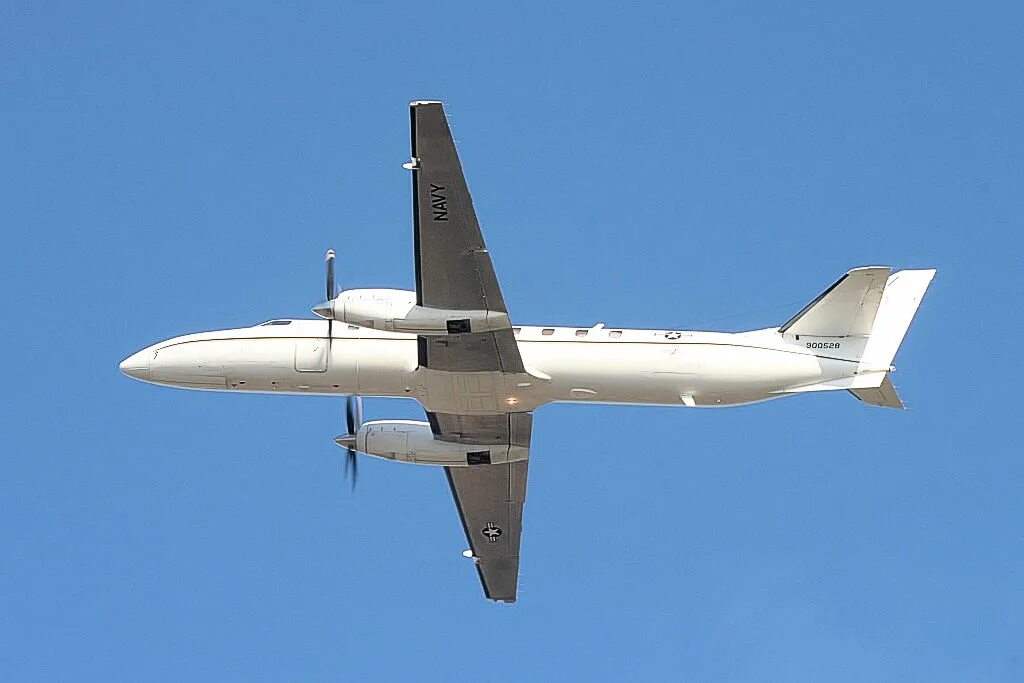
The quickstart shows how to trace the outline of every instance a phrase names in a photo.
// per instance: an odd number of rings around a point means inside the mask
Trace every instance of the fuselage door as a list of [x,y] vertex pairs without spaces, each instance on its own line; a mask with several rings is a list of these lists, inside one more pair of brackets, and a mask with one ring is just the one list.
[[302,338],[295,340],[295,369],[300,372],[326,372],[328,363],[328,343],[326,338]]

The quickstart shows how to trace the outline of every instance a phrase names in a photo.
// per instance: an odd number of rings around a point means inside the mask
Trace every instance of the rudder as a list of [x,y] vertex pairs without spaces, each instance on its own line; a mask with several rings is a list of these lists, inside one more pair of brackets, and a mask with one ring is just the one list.
[[935,268],[925,270],[905,270],[892,274],[887,280],[877,312],[863,353],[858,368],[858,373],[888,370],[920,305],[926,291],[936,272]]

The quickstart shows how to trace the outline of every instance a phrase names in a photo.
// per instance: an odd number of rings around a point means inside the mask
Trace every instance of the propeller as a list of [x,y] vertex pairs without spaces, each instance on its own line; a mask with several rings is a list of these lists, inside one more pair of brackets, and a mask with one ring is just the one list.
[[[335,442],[346,449],[345,472],[346,478],[351,478],[351,486],[354,491],[358,473],[357,452],[355,448],[358,430],[362,423],[362,402],[360,397],[354,396],[348,396],[346,400],[346,422],[347,434],[336,438]],[[329,355],[333,339],[333,326],[334,318],[333,305],[337,294],[335,286],[335,253],[333,249],[328,249],[325,256],[326,274],[326,300],[312,309],[314,313],[326,319],[328,327],[327,331],[328,349]]]
[[[335,253],[333,249],[329,249],[326,253],[325,257],[326,267],[326,302],[320,306],[328,305],[331,310],[327,319],[328,329],[327,327],[328,349],[329,353],[332,344],[333,338],[332,330],[333,326],[333,301],[336,296],[334,271],[335,261]],[[317,312],[315,308],[313,312]]]
[[353,491],[356,484],[358,468],[357,452],[355,448],[358,430],[362,423],[362,401],[360,397],[354,396],[348,396],[346,402],[346,425],[348,433],[335,439],[336,443],[346,449],[345,474],[346,478],[351,477],[351,484]]

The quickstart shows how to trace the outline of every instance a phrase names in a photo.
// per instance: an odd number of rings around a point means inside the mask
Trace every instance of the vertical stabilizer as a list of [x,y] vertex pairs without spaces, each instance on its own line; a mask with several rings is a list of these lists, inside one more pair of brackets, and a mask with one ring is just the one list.
[[866,336],[870,332],[891,268],[874,266],[857,268],[848,272],[797,314],[779,328],[779,332],[800,335],[828,337]]

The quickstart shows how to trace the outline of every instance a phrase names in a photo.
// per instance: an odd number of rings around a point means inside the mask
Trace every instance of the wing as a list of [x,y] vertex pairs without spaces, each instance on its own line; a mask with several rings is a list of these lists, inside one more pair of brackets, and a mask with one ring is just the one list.
[[[528,413],[513,413],[495,416],[469,416],[428,413],[429,422],[438,439],[475,444],[493,444],[474,454],[478,463],[463,467],[446,467],[445,471],[485,595],[489,599],[496,601],[516,602],[523,509],[526,491],[528,464],[527,458],[532,428],[532,415]],[[501,445],[508,445],[507,457],[525,458],[509,462],[490,464],[503,456]]]
[[[443,107],[440,102],[414,102],[410,105],[412,158],[407,167],[412,170],[416,288],[418,305],[428,307],[508,313],[484,240]],[[468,466],[444,468],[486,596],[494,601],[516,601],[523,505],[525,497],[532,418],[529,413],[463,414],[427,412],[435,439],[481,446],[468,454]],[[526,373],[511,326],[488,332],[464,332],[418,339],[419,365],[428,370],[453,373],[452,392],[464,394],[473,377],[466,375],[460,384],[461,373]],[[473,386],[484,393],[493,393],[494,387],[479,376]]]
[[525,498],[528,460],[504,464],[454,468],[446,466],[445,470],[486,597],[492,601],[516,602],[523,506]]
[[[408,166],[413,171],[413,214],[417,303],[422,306],[460,310],[484,310],[507,313],[490,256],[486,248],[443,107],[440,102],[414,102],[410,105],[412,158]],[[508,327],[493,332],[460,334],[419,339],[419,365],[433,370],[474,372],[491,371],[519,373],[525,371],[512,330]]]

